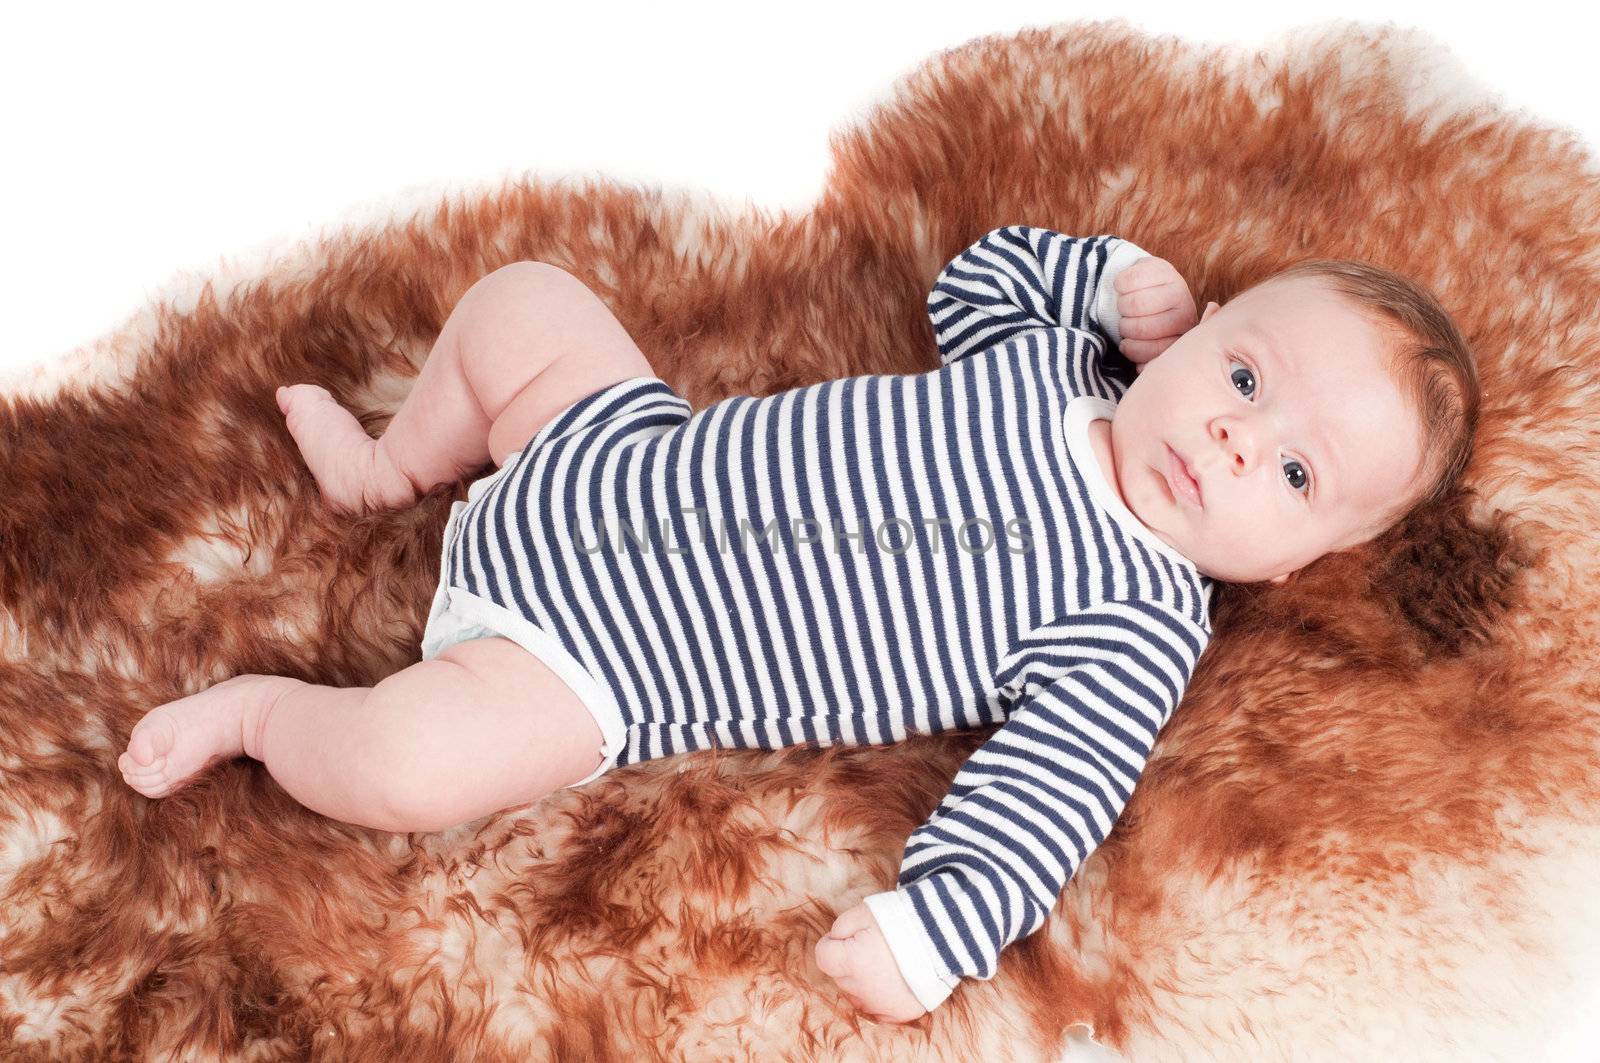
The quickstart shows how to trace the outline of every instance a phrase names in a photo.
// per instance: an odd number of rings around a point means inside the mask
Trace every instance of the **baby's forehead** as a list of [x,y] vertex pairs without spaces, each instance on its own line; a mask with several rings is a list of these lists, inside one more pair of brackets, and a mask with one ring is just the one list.
[[1236,296],[1234,301],[1241,301],[1245,296],[1249,296],[1248,303],[1262,304],[1292,302],[1300,303],[1310,299],[1354,313],[1359,309],[1351,300],[1340,292],[1325,278],[1312,274],[1279,273],[1271,276],[1257,283]]
[[1358,343],[1389,354],[1391,362],[1399,336],[1393,324],[1330,284],[1325,278],[1312,275],[1290,275],[1271,278],[1239,295],[1231,305],[1234,326],[1291,355],[1300,347],[1325,347],[1330,343]]

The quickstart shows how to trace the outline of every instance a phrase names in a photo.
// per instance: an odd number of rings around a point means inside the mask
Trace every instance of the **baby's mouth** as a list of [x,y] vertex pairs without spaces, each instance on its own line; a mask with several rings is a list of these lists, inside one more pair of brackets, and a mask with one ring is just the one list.
[[1197,508],[1204,508],[1200,486],[1179,454],[1169,446],[1166,446],[1167,458],[1166,476],[1169,488],[1176,499],[1182,499],[1191,503]]

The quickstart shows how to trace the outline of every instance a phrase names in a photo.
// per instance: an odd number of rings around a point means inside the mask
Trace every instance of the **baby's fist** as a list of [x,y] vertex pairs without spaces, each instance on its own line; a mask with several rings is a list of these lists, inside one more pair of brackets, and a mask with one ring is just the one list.
[[1177,269],[1164,259],[1149,256],[1137,260],[1120,272],[1113,280],[1113,288],[1118,294],[1117,305],[1121,320],[1121,351],[1139,371],[1199,321],[1194,300],[1184,279]]
[[817,942],[814,958],[820,970],[833,979],[849,1000],[861,1011],[876,1020],[903,1023],[915,1020],[926,1012],[901,975],[884,936],[867,906],[859,903],[838,917],[827,935]]

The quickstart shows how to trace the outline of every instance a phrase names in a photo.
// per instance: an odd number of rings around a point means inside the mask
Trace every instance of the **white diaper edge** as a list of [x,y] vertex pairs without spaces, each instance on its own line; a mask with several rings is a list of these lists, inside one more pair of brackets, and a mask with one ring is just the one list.
[[448,646],[477,636],[496,635],[509,638],[543,662],[573,691],[602,731],[601,763],[588,776],[563,788],[585,785],[614,766],[626,740],[626,726],[616,701],[582,664],[549,633],[523,617],[466,590],[441,584],[436,601],[443,601],[443,607],[432,610],[423,639],[423,660],[431,659]]

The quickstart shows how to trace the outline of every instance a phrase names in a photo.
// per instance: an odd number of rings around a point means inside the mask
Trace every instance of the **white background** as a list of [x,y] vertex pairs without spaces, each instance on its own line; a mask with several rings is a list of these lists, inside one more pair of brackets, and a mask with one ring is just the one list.
[[[884,97],[894,80],[932,53],[979,35],[1117,14],[1150,31],[1206,42],[1260,43],[1284,28],[1337,17],[1424,28],[1446,44],[1511,106],[1576,130],[1600,147],[1600,79],[1595,72],[1595,28],[1554,4],[1475,5],[1388,2],[1211,4],[1146,2],[1133,14],[1071,0],[886,3],[810,0],[803,4],[510,5],[144,4],[100,8],[8,5],[0,31],[0,94],[6,164],[0,167],[5,255],[0,256],[0,372],[56,358],[118,325],[182,271],[202,271],[265,243],[309,234],[351,207],[385,200],[418,185],[479,181],[522,172],[597,171],[632,181],[704,188],[734,201],[801,210],[824,182],[827,131]],[[1576,1032],[1550,1059],[1589,1060],[1600,1034]]]

